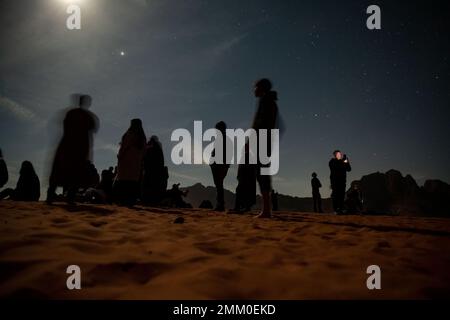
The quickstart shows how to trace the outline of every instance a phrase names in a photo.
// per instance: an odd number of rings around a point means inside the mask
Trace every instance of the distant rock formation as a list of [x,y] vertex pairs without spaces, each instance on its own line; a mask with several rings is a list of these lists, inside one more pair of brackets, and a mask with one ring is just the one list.
[[[205,187],[200,183],[198,183],[183,189],[189,191],[186,197],[186,201],[190,203],[195,207],[200,207],[201,203],[206,200],[210,201],[214,205],[216,201],[216,191],[215,187],[209,186]],[[312,198],[305,197],[305,198],[290,196],[288,195],[278,194],[278,206],[279,210],[294,211],[311,212],[313,208]],[[235,194],[229,190],[225,190],[224,195],[226,208],[230,209],[234,207],[235,198]],[[332,211],[330,199],[322,199],[322,205],[325,212],[330,212]],[[254,209],[259,209],[261,206],[261,199],[258,194]]]
[[[364,212],[368,214],[388,214],[397,215],[420,216],[450,217],[450,185],[440,180],[427,180],[423,186],[419,186],[411,175],[403,176],[398,170],[390,170],[385,173],[378,172],[363,176],[360,180],[353,181],[352,184],[357,183],[360,191],[363,202]],[[205,187],[200,182],[189,187],[182,189],[189,190],[186,200],[195,207],[201,206],[203,201],[208,201],[214,206],[216,199],[216,191],[215,187],[209,186]],[[313,205],[311,197],[300,197],[278,194],[278,202],[279,210],[292,211],[311,212]],[[227,209],[233,208],[235,199],[235,194],[229,190],[225,190],[225,204]],[[331,200],[328,197],[322,200],[322,205],[324,212],[332,212]],[[255,209],[261,208],[261,199],[258,194]]]
[[450,216],[450,207],[449,203],[450,197],[450,185],[439,180],[426,180],[424,187],[419,187],[414,179],[409,175],[403,176],[398,170],[390,170],[385,173],[378,172],[363,176],[360,180],[351,182],[352,184],[357,183],[361,193],[365,212],[371,214],[390,214],[403,215]]

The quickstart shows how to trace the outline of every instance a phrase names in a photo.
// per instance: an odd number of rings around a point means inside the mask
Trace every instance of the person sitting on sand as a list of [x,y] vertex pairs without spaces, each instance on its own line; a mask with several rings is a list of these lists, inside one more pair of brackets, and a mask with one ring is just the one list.
[[188,208],[192,206],[183,200],[183,197],[186,197],[188,193],[188,190],[184,190],[184,191],[179,188],[180,184],[179,183],[177,184],[173,184],[171,189],[166,192],[167,197],[166,202],[169,206],[179,208]]
[[142,121],[139,119],[133,119],[129,128],[122,138],[119,151],[117,156],[118,160],[117,175],[114,185],[114,197],[116,202],[121,205],[132,206],[135,204],[139,194],[140,187],[139,182],[141,178],[143,156],[145,151],[146,137],[142,125]]
[[12,200],[19,201],[39,201],[40,195],[40,182],[38,177],[31,162],[29,161],[24,161],[21,166],[19,179],[15,189],[10,188],[3,190],[0,194],[0,199],[4,199],[8,198]]
[[347,192],[345,203],[347,211],[345,211],[349,214],[355,214],[360,213],[363,211],[363,207],[361,194],[360,192],[358,183],[355,180],[351,185],[350,189]]
[[101,172],[101,178],[99,186],[99,189],[102,190],[105,196],[105,200],[108,204],[112,202],[112,190],[114,178],[114,168],[112,167],[108,167],[110,168],[106,170],[106,169]]
[[2,151],[0,148],[0,188],[4,188],[3,187],[8,181],[8,172],[5,160],[4,160]]

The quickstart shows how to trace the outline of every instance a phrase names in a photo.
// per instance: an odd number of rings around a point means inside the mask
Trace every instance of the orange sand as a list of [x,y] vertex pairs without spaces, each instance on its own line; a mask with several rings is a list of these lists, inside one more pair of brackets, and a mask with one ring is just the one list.
[[[230,215],[199,209],[186,210],[141,208],[135,210],[113,206],[79,205],[75,211],[63,205],[48,206],[43,203],[27,203],[0,201],[0,208],[0,297],[27,297],[109,299],[331,299],[363,298],[388,299],[450,297],[450,219],[375,216],[338,216],[323,214],[280,212],[271,220],[254,219],[252,215]],[[71,290],[66,289],[66,267],[72,264],[80,265],[82,272],[82,290]],[[366,267],[373,264],[380,265],[382,290],[368,290],[366,286]],[[186,220],[182,225],[172,223],[180,215]]]

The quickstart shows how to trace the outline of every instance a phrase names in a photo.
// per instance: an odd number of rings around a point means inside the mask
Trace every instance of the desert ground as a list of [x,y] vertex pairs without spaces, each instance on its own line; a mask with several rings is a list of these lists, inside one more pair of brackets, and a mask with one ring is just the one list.
[[[79,205],[73,208],[62,204],[31,203],[0,201],[0,296],[6,298],[97,299],[409,299],[450,298],[450,219],[382,216],[338,216],[327,214],[277,212],[272,219],[255,219],[256,211],[248,215],[234,215],[201,209],[126,208],[106,205]],[[81,290],[68,290],[66,267],[77,264],[81,269]],[[366,267],[377,264],[381,269],[381,290],[368,290]],[[184,223],[173,223],[178,218],[184,218]]]

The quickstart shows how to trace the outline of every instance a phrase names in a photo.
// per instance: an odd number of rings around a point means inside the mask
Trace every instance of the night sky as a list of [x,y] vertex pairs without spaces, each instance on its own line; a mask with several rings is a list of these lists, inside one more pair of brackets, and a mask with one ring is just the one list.
[[[449,124],[450,120],[449,23],[450,7],[447,1],[259,1],[79,0],[82,11],[82,30],[71,31],[66,28],[66,8],[70,0],[1,0],[0,8],[0,144],[10,172],[9,186],[14,186],[22,160],[32,161],[40,177],[43,195],[47,184],[48,164],[59,136],[57,123],[62,111],[70,105],[69,96],[73,93],[88,93],[94,98],[91,110],[100,118],[100,129],[94,141],[94,162],[99,171],[115,164],[118,145],[132,118],[142,118],[147,136],[158,135],[163,144],[171,183],[213,185],[210,169],[206,165],[176,166],[171,163],[170,152],[175,143],[170,141],[171,132],[177,128],[186,128],[193,132],[193,120],[203,120],[205,129],[222,119],[232,128],[249,128],[257,104],[252,92],[253,82],[260,77],[270,77],[279,96],[279,109],[287,129],[281,141],[280,172],[274,179],[274,188],[284,194],[310,196],[310,173],[316,171],[324,186],[321,194],[328,196],[329,175],[328,162],[334,149],[340,149],[349,156],[353,169],[348,180],[360,179],[361,175],[393,168],[412,175],[421,185],[426,179],[435,178],[450,182]],[[366,8],[373,3],[381,7],[382,30],[366,29]],[[225,181],[226,188],[234,191],[236,184],[236,166],[232,166]]]

